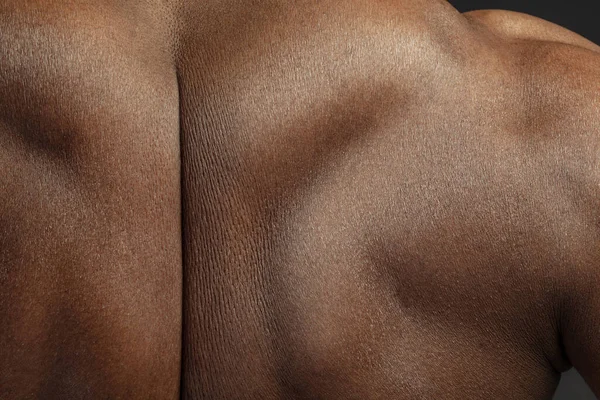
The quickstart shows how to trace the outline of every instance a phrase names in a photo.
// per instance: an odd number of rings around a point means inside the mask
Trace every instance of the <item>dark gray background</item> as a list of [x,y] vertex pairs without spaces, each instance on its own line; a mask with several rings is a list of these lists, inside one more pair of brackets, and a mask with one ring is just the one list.
[[[477,9],[504,9],[522,12],[548,20],[570,29],[600,45],[600,15],[599,11],[600,1],[596,0],[577,0],[561,1],[537,0],[448,0],[461,12]],[[561,381],[553,400],[597,400],[576,370],[572,369],[562,376]]]

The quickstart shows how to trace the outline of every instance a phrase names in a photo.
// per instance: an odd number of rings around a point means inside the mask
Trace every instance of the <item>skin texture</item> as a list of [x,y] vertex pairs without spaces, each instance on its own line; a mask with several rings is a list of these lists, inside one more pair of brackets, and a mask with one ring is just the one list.
[[595,44],[552,24],[520,14],[495,11],[460,14],[443,0],[260,1],[222,0],[101,2],[9,0],[0,5],[0,304],[0,398],[281,399],[550,399],[561,372],[574,365],[600,395],[600,224],[600,52]]
[[175,399],[179,397],[181,325],[181,288],[180,175],[177,84],[163,14],[154,3],[117,7],[111,4],[70,1],[6,1],[0,3],[0,264],[0,399]]

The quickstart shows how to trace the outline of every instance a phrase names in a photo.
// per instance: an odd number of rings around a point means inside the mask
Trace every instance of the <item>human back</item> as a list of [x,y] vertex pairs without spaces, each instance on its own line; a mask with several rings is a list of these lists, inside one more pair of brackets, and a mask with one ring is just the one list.
[[[93,322],[91,327],[63,323],[39,349],[44,358],[65,350],[54,343],[75,343],[78,351],[66,362],[59,356],[57,376],[42,368],[46,384],[37,392],[39,397],[172,397],[179,384],[179,331],[182,327],[181,397],[188,399],[372,399],[484,398],[549,399],[561,372],[576,358],[590,380],[597,371],[597,358],[584,348],[593,328],[581,315],[594,309],[597,253],[595,149],[598,133],[598,56],[591,50],[549,42],[556,38],[522,40],[485,16],[463,17],[443,1],[261,2],[183,1],[147,4],[149,13],[131,3],[119,10],[129,33],[118,35],[113,50],[126,43],[138,45],[135,65],[122,65],[94,86],[118,98],[118,87],[131,88],[122,104],[101,117],[102,129],[83,125],[53,147],[72,149],[71,165],[99,173],[76,175],[80,186],[101,191],[110,201],[107,214],[88,202],[89,239],[58,248],[56,259],[70,259],[64,272],[76,293],[80,275],[98,295],[82,303],[54,288],[56,301],[37,309],[37,315],[52,315],[59,303],[64,317]],[[90,274],[84,255],[95,252],[94,237],[107,254],[102,274]],[[107,356],[93,359],[110,379],[91,381],[73,367],[87,364],[102,349]],[[129,292],[138,294],[128,302],[107,304],[120,312],[107,319],[98,299],[126,299]],[[14,318],[13,290],[0,303],[4,318]],[[51,215],[60,214],[63,202],[48,203]],[[122,140],[135,141],[144,151],[118,145]],[[103,71],[111,65],[104,60],[88,70]],[[179,190],[183,226],[179,233]],[[15,376],[27,381],[26,367]],[[150,68],[140,79],[139,64]],[[23,229],[18,235],[26,241],[30,231]],[[31,264],[34,272],[49,264]],[[85,111],[91,104],[79,95]],[[14,207],[2,215],[11,220]],[[182,316],[178,302],[182,284]],[[101,238],[114,237],[110,247]],[[72,210],[86,210],[75,202]],[[11,260],[24,259],[17,251]],[[26,274],[21,281],[36,282]],[[61,243],[58,235],[47,240]]]
[[181,248],[177,85],[170,47],[170,36],[157,2],[70,1],[9,0],[0,2],[0,399],[174,399],[179,397],[181,322]]
[[[560,374],[571,365],[563,344],[568,332],[583,276],[597,278],[593,261],[597,261],[595,145],[598,139],[598,100],[594,85],[599,58],[591,44],[572,34],[535,31],[537,37],[521,38],[480,15],[461,16],[445,2],[335,2],[265,3],[250,7],[242,2],[211,2],[186,10],[191,22],[182,42],[179,70],[181,90],[185,274],[182,392],[185,398],[347,398],[450,399],[479,398],[550,399]],[[569,349],[581,339],[572,336]]]

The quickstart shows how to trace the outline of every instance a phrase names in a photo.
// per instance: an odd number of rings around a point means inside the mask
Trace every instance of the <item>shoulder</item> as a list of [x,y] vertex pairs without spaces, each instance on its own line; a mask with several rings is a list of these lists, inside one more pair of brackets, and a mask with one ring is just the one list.
[[582,196],[585,190],[588,204],[583,205],[583,196],[579,199],[573,198],[573,204],[589,208],[587,215],[600,220],[600,212],[596,212],[596,199],[600,199],[600,173],[598,166],[600,143],[600,47],[577,34],[550,22],[529,15],[508,11],[484,10],[462,14],[473,23],[483,28],[483,32],[492,36],[510,68],[513,96],[519,102],[517,119],[521,137],[529,143],[538,146],[536,152],[545,154],[546,161],[555,167],[556,176],[569,177],[582,186],[570,193],[574,196]]
[[567,44],[595,51],[600,53],[600,47],[594,43],[578,34],[558,25],[534,16],[518,12],[503,10],[478,10],[469,12],[463,14],[467,19],[476,23],[482,24],[494,33],[508,39],[546,41]]
[[536,112],[538,118],[549,120],[556,117],[566,123],[578,124],[591,135],[590,140],[600,137],[600,132],[594,132],[592,126],[598,127],[600,116],[600,46],[563,27],[536,17],[521,13],[501,10],[480,10],[462,14],[483,35],[491,39],[497,46],[510,67],[516,83],[523,95],[524,105]]
[[571,103],[576,102],[578,96],[583,96],[582,100],[592,106],[598,98],[600,83],[600,46],[565,28],[539,18],[518,12],[499,10],[479,10],[462,14],[485,35],[492,37],[503,46],[504,55],[513,64],[515,73],[522,78],[522,82],[530,88],[539,89],[542,99],[545,94],[553,95],[546,90],[554,91],[557,99],[567,97]]

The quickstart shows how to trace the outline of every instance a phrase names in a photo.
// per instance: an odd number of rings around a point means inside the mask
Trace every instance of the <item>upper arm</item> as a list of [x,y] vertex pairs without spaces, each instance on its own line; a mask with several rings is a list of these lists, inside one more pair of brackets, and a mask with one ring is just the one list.
[[[477,11],[466,14],[468,18],[483,25],[492,32],[510,41],[522,39],[545,42],[543,46],[535,43],[527,43],[519,47],[519,54],[523,59],[520,72],[529,85],[537,87],[531,103],[536,105],[535,114],[546,131],[544,148],[548,150],[546,159],[551,171],[551,177],[557,184],[557,193],[569,206],[564,218],[577,225],[579,229],[570,233],[558,232],[561,249],[561,259],[555,261],[561,271],[558,286],[561,292],[557,306],[557,318],[562,348],[570,363],[579,371],[596,395],[600,397],[600,47],[580,36],[563,28],[537,18],[518,13],[501,11]],[[548,207],[558,207],[558,204],[548,204]],[[571,46],[556,45],[562,42]]]
[[[583,279],[587,280],[587,283],[579,285],[576,292],[565,306],[561,330],[563,343],[566,355],[571,363],[580,373],[596,395],[600,397],[600,278],[600,274],[588,273],[582,274]],[[600,258],[595,261],[600,263]]]
[[562,255],[564,261],[560,283],[564,290],[558,310],[559,331],[564,353],[570,362],[581,374],[596,395],[600,397],[600,57],[594,57],[583,70],[591,71],[590,65],[597,65],[596,73],[585,74],[574,68],[573,76],[580,75],[579,81],[587,88],[578,90],[578,96],[572,95],[572,103],[576,105],[568,113],[569,122],[561,133],[562,140],[557,142],[553,159],[556,166],[557,175],[562,177],[561,186],[568,197],[573,213],[568,216],[579,225],[579,234],[561,235]]

